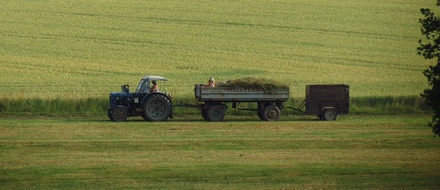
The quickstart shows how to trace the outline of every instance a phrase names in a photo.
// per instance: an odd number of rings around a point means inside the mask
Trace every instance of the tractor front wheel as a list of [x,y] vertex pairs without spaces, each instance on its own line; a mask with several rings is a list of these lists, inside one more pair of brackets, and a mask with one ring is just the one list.
[[114,108],[108,110],[108,115],[109,117],[112,121],[121,122],[126,120],[128,116],[128,112],[126,108],[122,106],[118,106]]

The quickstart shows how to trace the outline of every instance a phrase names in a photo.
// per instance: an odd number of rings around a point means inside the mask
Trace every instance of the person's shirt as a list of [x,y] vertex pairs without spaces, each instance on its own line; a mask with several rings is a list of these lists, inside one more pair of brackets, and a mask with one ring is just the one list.
[[150,88],[150,92],[157,92],[158,90],[158,85],[154,85]]
[[215,87],[215,86],[214,82],[209,82],[209,83],[204,86],[206,87]]

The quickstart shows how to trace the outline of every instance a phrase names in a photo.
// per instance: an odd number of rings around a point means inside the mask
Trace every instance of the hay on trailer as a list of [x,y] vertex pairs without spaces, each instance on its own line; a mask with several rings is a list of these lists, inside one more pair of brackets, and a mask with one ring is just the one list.
[[289,88],[290,87],[286,84],[278,81],[268,79],[260,78],[247,77],[245,78],[230,80],[225,82],[221,82],[217,83],[217,87],[234,87],[245,88],[250,89],[248,88],[255,89],[260,89],[266,92],[271,93],[272,93],[278,90],[288,90]]

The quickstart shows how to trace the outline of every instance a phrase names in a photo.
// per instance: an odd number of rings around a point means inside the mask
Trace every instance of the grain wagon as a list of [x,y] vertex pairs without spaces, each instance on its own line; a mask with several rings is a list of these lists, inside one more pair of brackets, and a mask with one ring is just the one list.
[[206,87],[202,84],[196,84],[194,90],[195,94],[195,98],[199,101],[200,105],[201,114],[204,119],[210,121],[219,121],[223,120],[227,107],[226,102],[232,103],[232,108],[238,108],[238,104],[245,102],[255,103],[257,104],[256,109],[245,109],[248,110],[254,110],[261,120],[272,121],[279,119],[281,111],[284,107],[283,103],[289,100],[289,88],[273,89],[269,91],[261,88],[231,87]]

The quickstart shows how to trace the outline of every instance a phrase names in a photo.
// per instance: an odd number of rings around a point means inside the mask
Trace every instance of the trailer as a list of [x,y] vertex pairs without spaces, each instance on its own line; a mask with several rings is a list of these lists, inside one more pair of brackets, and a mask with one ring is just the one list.
[[336,120],[339,113],[340,114],[348,114],[350,109],[349,108],[350,104],[349,89],[349,85],[343,84],[329,84],[325,85],[306,85],[306,99],[296,108],[292,108],[298,111],[311,115],[317,115],[319,119],[326,120]]
[[[289,88],[280,89],[276,89],[269,92],[262,89],[254,88],[232,87],[206,87],[202,84],[196,84],[194,89],[195,93],[195,97],[199,102],[201,113],[203,118],[208,121],[222,121],[224,117],[228,105],[224,104],[228,102],[232,103],[232,107],[241,110],[247,110],[256,111],[259,118],[266,121],[273,121],[278,120],[283,109],[288,108],[301,112],[308,115],[316,115],[319,119],[329,121],[336,120],[339,114],[348,114],[350,104],[349,85],[343,84],[330,84],[306,85],[306,99],[297,107],[285,107],[284,103],[288,101],[289,97]],[[244,102],[253,102],[257,104],[256,109],[241,109],[238,105]]]
[[239,104],[244,102],[257,103],[256,109],[241,109],[242,110],[253,110],[257,112],[257,114],[261,120],[270,121],[278,120],[282,109],[284,109],[284,102],[288,101],[289,97],[289,89],[287,88],[268,91],[264,89],[239,87],[206,87],[202,84],[196,84],[194,89],[195,97],[199,102],[202,117],[208,121],[222,121],[224,118],[225,112],[228,107],[225,103],[232,103],[232,108],[236,108],[239,109]]

